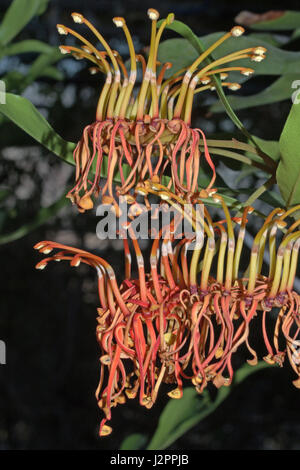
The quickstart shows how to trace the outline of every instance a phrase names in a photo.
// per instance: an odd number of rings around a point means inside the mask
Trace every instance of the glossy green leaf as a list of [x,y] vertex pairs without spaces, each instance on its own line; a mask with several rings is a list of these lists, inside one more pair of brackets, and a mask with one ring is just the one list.
[[48,207],[40,209],[36,215],[30,220],[24,224],[19,228],[12,232],[7,234],[0,234],[0,244],[8,243],[19,239],[23,237],[43,224],[49,219],[53,216],[57,214],[60,209],[66,205],[68,201],[64,194],[54,203]]
[[254,33],[251,33],[247,36],[249,36],[256,39],[257,41],[258,42],[263,41],[273,46],[280,47],[284,45],[289,43],[291,39],[291,37],[286,35],[281,34],[283,35],[269,33],[259,32],[258,31]]
[[0,113],[2,113],[37,141],[44,145],[49,150],[69,163],[74,164],[72,154],[75,147],[75,143],[68,142],[58,135],[47,121],[28,99],[10,93],[6,93],[6,103],[0,105]]
[[300,125],[300,104],[293,103],[290,112],[280,137],[279,144],[281,153],[281,157],[277,171],[277,182],[282,196],[287,206],[287,207],[300,204]]
[[[300,11],[294,11],[289,10],[285,11],[284,10],[282,15],[276,18],[262,21],[251,22],[251,17],[249,22],[248,20],[246,26],[256,30],[278,30],[276,31],[283,30],[292,30],[300,27]],[[238,22],[238,17],[237,20]]]
[[[279,143],[278,141],[270,140],[263,139],[256,136],[253,136],[253,138],[258,145],[260,149],[273,159],[274,161],[278,161],[280,157],[280,152]],[[248,152],[246,152],[246,155],[248,155]]]
[[[288,74],[282,76],[262,91],[256,94],[247,96],[231,96],[227,98],[231,106],[234,110],[246,109],[251,107],[264,105],[285,100],[290,99],[293,92],[292,84],[298,79],[299,81],[299,74]],[[209,107],[210,111],[216,113],[225,111],[221,103],[216,102]]]
[[144,448],[145,445],[147,441],[147,437],[143,434],[139,433],[134,433],[125,438],[121,445],[120,450],[138,450]]
[[38,15],[43,13],[48,4],[48,0],[13,0],[13,1],[7,10],[0,26],[0,44],[3,46],[7,45],[24,27],[34,16]]
[[[199,396],[193,387],[184,389],[183,396],[180,400],[170,400],[160,416],[158,427],[147,448],[149,450],[158,450],[165,449],[212,412],[225,400],[230,393],[232,387],[221,387],[218,392],[215,400],[213,402],[206,390]],[[250,366],[246,364],[235,373],[234,386],[238,385],[251,374],[257,371],[270,366],[262,360],[254,367]]]

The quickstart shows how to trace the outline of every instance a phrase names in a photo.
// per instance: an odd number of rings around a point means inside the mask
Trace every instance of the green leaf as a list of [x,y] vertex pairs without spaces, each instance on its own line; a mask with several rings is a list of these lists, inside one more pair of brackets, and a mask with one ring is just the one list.
[[75,143],[68,142],[58,135],[47,121],[39,112],[31,102],[25,98],[9,93],[5,93],[6,103],[0,105],[0,111],[28,134],[43,145],[49,150],[64,160],[69,163],[74,164],[72,154],[75,147]]
[[263,41],[273,46],[280,47],[284,45],[289,43],[291,39],[289,36],[282,35],[269,33],[255,32],[256,33],[251,33],[247,36],[249,36],[256,39],[257,41],[258,42]]
[[281,157],[277,171],[277,182],[282,196],[285,202],[287,207],[300,204],[300,131],[300,104],[293,103],[290,112],[280,137],[279,144],[281,153]]
[[34,16],[42,14],[47,6],[49,0],[26,0],[26,6],[24,0],[14,0],[10,6],[7,10],[5,14],[2,22],[0,26],[0,43],[3,46],[7,45],[24,27]]
[[[256,136],[253,136],[253,138],[258,145],[260,149],[273,159],[274,161],[278,161],[280,157],[280,152],[279,143],[278,141],[270,140],[263,139]],[[248,155],[248,152],[246,152],[246,155]]]
[[53,47],[41,41],[32,39],[33,40],[25,40],[13,43],[2,49],[1,53],[1,57],[31,52],[42,53],[49,53],[53,51]]
[[[158,450],[165,449],[212,412],[227,398],[231,391],[231,387],[221,387],[218,392],[216,399],[212,401],[206,389],[200,396],[193,387],[184,389],[183,396],[180,400],[170,400],[163,411],[159,419],[158,427],[147,448],[149,450]],[[270,366],[266,362],[261,361],[254,367],[246,364],[236,372],[233,386],[237,385],[247,378],[251,374],[257,371]]]
[[134,433],[125,438],[121,445],[120,450],[137,450],[142,449],[145,445],[147,441],[147,437],[143,434],[139,433]]
[[160,416],[158,427],[147,448],[149,450],[158,450],[165,449],[191,428],[212,411],[212,404],[210,400],[208,392],[204,391],[200,397],[193,387],[184,388],[183,397],[179,400],[170,400]]
[[[288,74],[282,76],[262,91],[256,94],[247,96],[232,96],[228,97],[228,101],[233,109],[237,110],[251,108],[249,107],[259,106],[276,102],[279,102],[291,98],[293,88],[292,87],[293,82],[299,78],[299,74]],[[221,112],[225,112],[222,104],[217,101],[209,107],[210,111],[216,113]]]
[[[256,30],[292,30],[300,27],[300,11],[284,11],[282,15],[276,18],[268,20],[263,21],[259,21],[259,17],[255,22],[251,22],[251,18],[249,16],[249,21],[247,21],[246,26]],[[238,16],[236,21],[239,21]]]
[[23,237],[43,224],[51,217],[57,214],[58,211],[67,204],[68,200],[66,199],[65,194],[60,197],[57,201],[48,207],[44,208],[41,208],[33,218],[16,230],[10,233],[6,234],[0,234],[0,244],[8,243],[19,239]]

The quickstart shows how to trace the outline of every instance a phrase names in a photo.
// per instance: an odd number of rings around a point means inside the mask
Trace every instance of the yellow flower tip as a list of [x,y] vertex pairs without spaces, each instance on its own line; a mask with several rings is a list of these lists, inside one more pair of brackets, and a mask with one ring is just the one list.
[[83,57],[78,53],[73,53],[73,57],[77,60],[83,60]]
[[92,200],[90,196],[89,195],[85,195],[80,199],[79,204],[82,209],[87,210],[92,209],[94,205]]
[[200,198],[205,199],[209,197],[210,197],[208,191],[204,190],[206,189],[201,189],[199,194]]
[[207,192],[209,197],[211,197],[217,192],[217,188],[210,188]]
[[169,194],[165,191],[160,191],[159,193],[158,191],[158,196],[163,200],[169,200],[170,198]]
[[70,50],[66,47],[68,46],[64,46],[63,45],[59,46],[60,51],[62,54],[66,54],[70,53]]
[[71,15],[73,19],[74,22],[77,23],[83,23],[84,19],[83,15],[79,13],[75,12],[74,11]]
[[72,259],[70,263],[71,266],[74,267],[78,267],[80,265],[81,261],[81,259],[80,258],[76,258],[76,257]]
[[141,401],[141,403],[143,406],[147,406],[151,401],[152,403],[151,397],[146,395],[144,395]]
[[221,357],[222,357],[223,353],[224,352],[222,347],[219,347],[215,353],[215,358],[218,359]]
[[292,382],[293,384],[296,388],[300,388],[300,378],[297,379]]
[[255,48],[254,48],[253,52],[255,53],[253,54],[260,55],[264,55],[267,50],[265,47],[259,46]]
[[111,362],[110,356],[107,354],[102,356],[101,355],[100,362],[104,365],[109,365]]
[[123,27],[125,24],[125,19],[121,17],[114,17],[112,20],[116,26],[116,27],[120,28],[118,27]]
[[113,204],[114,202],[114,201],[113,197],[106,195],[105,194],[102,198],[102,204],[109,205]]
[[173,63],[169,62],[166,62],[165,65],[166,69],[168,70],[173,67]]
[[37,269],[41,270],[45,269],[45,268],[47,265],[48,264],[43,261],[39,262],[35,267]]
[[112,432],[112,427],[108,426],[109,425],[104,425],[101,429],[100,434],[99,432],[100,437],[102,437],[110,435]]
[[247,76],[249,76],[253,74],[254,73],[254,69],[249,68],[245,68],[241,70],[241,74]]
[[282,229],[286,227],[287,223],[285,221],[281,220],[279,220],[275,221],[275,222],[278,228]]
[[255,207],[249,206],[248,207],[248,213],[251,214],[252,214],[255,209],[253,208]]
[[152,8],[151,8],[149,9],[148,9],[147,13],[149,18],[153,21],[158,20],[160,15],[158,11]]
[[222,374],[218,374],[218,376],[217,374],[213,380],[213,384],[214,384],[216,388],[220,388],[221,386],[226,385],[226,379]]
[[160,179],[158,175],[153,175],[151,179],[151,182],[155,184],[159,184],[160,183]]
[[180,399],[182,397],[182,393],[179,388],[177,388],[173,390],[168,393],[168,396],[171,398],[176,399]]
[[237,83],[232,83],[228,85],[228,89],[235,91],[241,88],[241,85]]
[[230,32],[233,37],[238,37],[242,35],[245,31],[245,29],[241,26],[236,26],[232,28]]
[[36,250],[39,250],[45,246],[46,245],[42,243],[39,243],[35,244],[33,248]]
[[120,396],[116,398],[116,402],[119,404],[123,404],[126,403],[126,396],[124,395],[120,395]]
[[216,194],[213,194],[212,197],[213,198],[215,202],[220,203],[222,202],[222,197]]
[[265,59],[266,56],[265,55],[261,55],[255,54],[251,56],[251,60],[256,62],[260,62]]
[[91,53],[92,51],[90,47],[86,45],[83,45],[82,48],[82,50],[88,53]]
[[169,332],[164,334],[164,341],[168,344],[166,345],[171,346],[176,340],[176,335],[172,334],[174,333]]
[[175,18],[175,17],[174,13],[170,13],[167,17],[166,22],[167,22],[167,26],[168,25],[172,24]]
[[141,185],[138,185],[135,189],[135,193],[140,195],[144,196],[148,194],[148,190]]
[[160,185],[157,183],[152,181],[151,184],[151,189],[155,191],[159,191],[160,189]]
[[40,251],[44,254],[48,254],[52,252],[53,250],[53,248],[45,247],[46,248],[42,248]]
[[125,195],[123,197],[127,204],[134,204],[136,202],[136,198],[133,196],[129,194]]
[[220,74],[220,79],[223,80],[227,78],[228,77],[228,73],[223,72],[221,73]]
[[204,85],[206,85],[210,83],[211,81],[212,80],[208,77],[202,77],[204,78],[200,79],[200,82]]
[[255,357],[252,359],[248,359],[247,362],[250,366],[256,366],[258,362],[257,358]]
[[58,33],[62,35],[67,35],[68,33],[68,32],[65,26],[61,24],[58,24],[56,25]]
[[275,364],[275,362],[269,353],[267,356],[263,357],[263,360],[266,362],[271,365]]
[[88,69],[91,75],[97,74],[99,71],[100,70],[96,67],[91,67]]
[[126,395],[128,399],[134,399],[136,396],[137,392],[135,390],[131,389],[127,389],[125,392]]

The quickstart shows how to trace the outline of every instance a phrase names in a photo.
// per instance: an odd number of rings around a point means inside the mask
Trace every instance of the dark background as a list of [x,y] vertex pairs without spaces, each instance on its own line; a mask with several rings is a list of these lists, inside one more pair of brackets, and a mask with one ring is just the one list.
[[[113,435],[100,441],[97,435],[100,415],[94,395],[99,374],[98,361],[99,351],[95,336],[95,308],[98,304],[94,274],[83,266],[76,270],[63,263],[51,265],[43,272],[34,270],[34,266],[41,258],[31,247],[42,239],[54,240],[96,252],[109,260],[120,275],[122,271],[122,246],[117,242],[101,242],[94,236],[97,219],[94,212],[79,216],[75,209],[68,205],[41,228],[16,241],[0,246],[1,305],[0,320],[0,338],[7,344],[7,365],[0,365],[0,449],[118,449],[124,437],[135,431],[152,435],[157,425],[159,415],[168,400],[162,392],[152,411],[141,408],[135,400],[113,410]],[[276,368],[254,374],[235,390],[223,405],[173,445],[174,449],[300,449],[299,391],[292,386],[293,375],[287,366],[281,370]],[[247,1],[159,1],[52,0],[46,13],[29,24],[17,39],[37,38],[55,45],[61,43],[55,27],[56,23],[72,24],[69,15],[72,11],[80,11],[99,27],[112,46],[127,54],[122,35],[111,22],[112,16],[125,16],[136,43],[142,48],[148,44],[150,31],[146,13],[148,7],[158,8],[163,18],[170,11],[200,35],[231,28],[237,12],[247,9],[258,13],[273,9],[291,8],[299,10],[299,1],[276,4],[272,1],[251,2]],[[73,169],[61,162],[11,123],[1,125],[1,185],[12,188],[12,194],[5,206],[6,230],[15,230],[31,218],[41,206],[47,206],[63,193],[72,180]],[[101,86],[98,78],[92,77],[72,60],[66,59],[57,66],[66,73],[63,82],[41,79],[24,93],[46,116],[56,130],[67,140],[78,141],[84,126],[93,121],[97,97]],[[277,139],[290,107],[289,101],[239,112],[239,116],[254,135],[269,139]],[[206,107],[195,110],[195,118],[201,121],[203,127],[218,132],[228,129],[235,132],[225,115],[219,114],[210,118],[210,128],[206,123]],[[244,93],[258,92],[275,78],[264,77],[251,80]],[[0,64],[2,74],[8,69],[21,67],[20,59],[15,59]],[[10,2],[0,0],[0,19]],[[29,64],[35,58],[29,54],[21,60]],[[295,50],[299,50],[299,44],[294,44]],[[164,37],[173,37],[169,32]]]

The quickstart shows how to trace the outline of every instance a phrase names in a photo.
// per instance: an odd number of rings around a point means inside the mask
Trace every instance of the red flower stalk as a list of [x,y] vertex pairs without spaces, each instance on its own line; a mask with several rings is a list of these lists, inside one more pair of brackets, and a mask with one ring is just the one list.
[[[94,267],[98,274],[99,298],[97,337],[101,350],[101,373],[96,395],[100,407],[106,414],[100,425],[100,435],[108,434],[112,429],[104,423],[111,418],[111,408],[138,395],[140,404],[148,408],[154,405],[161,383],[173,383],[176,387],[168,395],[174,399],[182,396],[183,380],[191,380],[199,393],[211,381],[218,387],[231,384],[233,376],[232,356],[242,344],[246,345],[252,357],[248,362],[255,365],[257,357],[248,340],[252,319],[260,314],[262,323],[262,334],[268,353],[264,360],[282,365],[286,355],[298,378],[293,384],[300,387],[300,359],[299,351],[300,309],[299,295],[293,291],[300,241],[299,220],[287,228],[286,220],[299,206],[287,211],[276,209],[272,211],[255,237],[251,253],[248,278],[240,275],[240,261],[248,215],[252,208],[246,207],[241,218],[233,218],[221,196],[215,194],[214,199],[222,205],[225,219],[214,223],[206,207],[201,221],[203,236],[198,239],[185,238],[183,234],[179,240],[175,238],[175,229],[181,219],[174,217],[169,226],[161,229],[151,248],[149,273],[145,274],[144,258],[129,223],[124,227],[131,238],[139,274],[138,279],[131,279],[131,260],[128,240],[124,238],[125,266],[125,280],[118,286],[112,267],[101,258],[84,251],[47,241],[41,242],[34,247],[44,254],[49,254],[54,248],[60,251],[43,260],[35,266],[42,270],[51,260],[70,260],[71,266],[77,266],[82,262]],[[165,187],[163,191],[156,188],[156,192],[163,200],[176,207],[180,216],[187,217],[183,212],[184,202]],[[274,306],[280,308],[274,332],[274,340],[271,346],[266,326],[267,316]],[[270,263],[269,273],[263,273],[263,257],[267,241],[269,245]],[[194,207],[189,217],[196,232],[200,228]],[[286,340],[286,347],[281,351],[279,347],[279,334]],[[279,244],[277,230],[285,230]],[[236,234],[233,226],[238,223],[240,227]],[[188,249],[194,240],[195,244],[193,251]]]
[[[170,78],[165,78],[166,71],[172,67],[171,63],[160,64],[157,58],[160,39],[165,28],[174,21],[174,15],[170,14],[158,24],[159,13],[153,9],[148,9],[148,15],[152,23],[150,47],[148,59],[136,54],[131,36],[124,19],[119,17],[113,19],[116,26],[123,29],[128,44],[130,55],[130,71],[128,72],[119,52],[112,50],[99,31],[81,13],[72,13],[73,21],[86,25],[104,48],[104,52],[99,50],[81,34],[63,25],[57,25],[59,33],[76,37],[81,43],[80,47],[61,45],[61,53],[70,53],[77,59],[87,59],[95,65],[90,69],[92,73],[103,72],[107,77],[100,95],[97,107],[95,122],[86,126],[74,152],[74,159],[76,166],[76,182],[68,196],[78,207],[81,212],[93,207],[92,195],[98,196],[101,191],[103,203],[112,203],[118,212],[118,206],[113,195],[113,181],[115,173],[119,170],[121,183],[117,189],[118,195],[127,195],[139,183],[149,178],[155,182],[161,182],[163,174],[170,174],[173,191],[179,194],[198,192],[198,179],[201,157],[205,159],[212,171],[212,177],[207,189],[212,188],[216,175],[214,165],[210,157],[204,134],[201,129],[191,129],[191,116],[194,96],[200,92],[214,89],[212,78],[216,76],[220,77],[224,86],[232,90],[240,88],[238,83],[224,82],[230,71],[238,71],[244,75],[251,75],[255,70],[241,66],[236,66],[234,62],[244,59],[259,61],[264,59],[265,48],[258,46],[237,51],[206,64],[205,59],[220,45],[230,37],[239,37],[245,30],[240,26],[235,26],[200,55],[190,66],[177,71]],[[137,61],[142,65],[142,82],[137,86]],[[99,187],[101,175],[108,179],[103,187]],[[200,142],[204,149],[203,157],[199,146]]]

